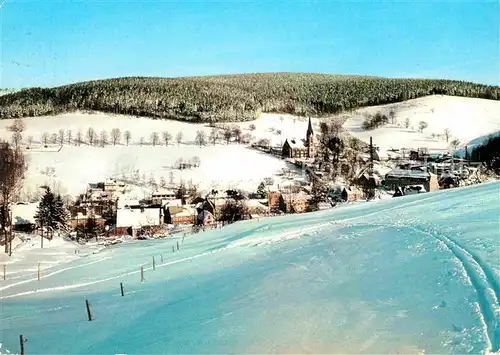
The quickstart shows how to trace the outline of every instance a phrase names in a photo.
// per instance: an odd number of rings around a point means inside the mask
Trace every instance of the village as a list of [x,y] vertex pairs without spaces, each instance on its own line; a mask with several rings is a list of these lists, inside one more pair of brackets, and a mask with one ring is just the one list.
[[281,145],[271,145],[269,141],[261,140],[253,143],[248,147],[286,161],[288,167],[280,173],[280,183],[276,183],[272,175],[262,180],[256,191],[245,191],[241,189],[211,189],[201,192],[192,184],[165,182],[151,189],[149,195],[142,199],[132,198],[128,195],[130,181],[122,181],[118,178],[104,177],[102,181],[88,182],[86,190],[65,206],[68,213],[60,230],[50,230],[39,223],[36,218],[39,203],[18,202],[12,205],[10,213],[10,244],[16,245],[16,235],[20,236],[24,233],[34,233],[49,239],[56,235],[61,234],[81,243],[85,243],[92,240],[105,245],[116,244],[125,239],[141,239],[162,238],[177,234],[193,233],[248,219],[258,219],[291,213],[303,213],[334,208],[345,203],[382,199],[420,193],[427,193],[443,189],[468,185],[482,182],[485,178],[481,163],[474,163],[465,158],[454,157],[448,152],[430,150],[425,147],[417,149],[394,149],[382,158],[379,154],[379,149],[373,139],[367,144],[346,134],[339,124],[321,122],[319,134],[314,131],[310,117],[303,139],[286,138]]

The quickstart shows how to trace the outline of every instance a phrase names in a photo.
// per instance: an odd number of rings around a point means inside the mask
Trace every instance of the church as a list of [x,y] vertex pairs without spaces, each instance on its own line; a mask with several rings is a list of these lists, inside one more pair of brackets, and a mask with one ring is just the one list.
[[309,116],[309,121],[305,140],[298,141],[294,139],[286,139],[283,145],[282,150],[282,158],[314,158],[316,155],[316,151],[314,135],[311,119]]

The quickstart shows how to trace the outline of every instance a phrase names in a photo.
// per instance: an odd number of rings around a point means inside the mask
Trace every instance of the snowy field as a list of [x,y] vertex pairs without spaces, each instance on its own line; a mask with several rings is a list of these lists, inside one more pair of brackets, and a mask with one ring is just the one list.
[[[380,147],[380,154],[384,156],[388,149],[415,148],[426,147],[433,150],[452,151],[449,143],[456,139],[460,140],[460,146],[464,146],[469,142],[480,137],[500,130],[500,102],[492,100],[436,95],[406,101],[401,103],[369,107],[356,110],[344,124],[344,128],[352,135],[367,143],[371,135],[375,144]],[[365,114],[375,114],[379,112],[388,116],[391,110],[395,113],[396,124],[389,124],[377,129],[369,131],[362,130],[361,126],[365,118]],[[428,125],[421,134],[418,130],[419,121],[425,121]],[[445,129],[452,131],[448,144],[444,136]],[[408,118],[410,127],[406,129],[404,123]],[[442,137],[432,137],[433,133]]]
[[[355,205],[297,216],[287,216],[240,222],[225,228],[189,236],[181,244],[179,252],[171,252],[176,240],[144,241],[119,245],[55,267],[39,281],[32,275],[0,282],[0,340],[4,351],[19,352],[19,334],[27,338],[25,348],[26,354],[235,353],[485,353],[500,349],[499,307],[500,285],[499,232],[500,182]],[[93,321],[87,322],[85,299],[89,300]],[[144,266],[145,281],[141,282],[140,266]],[[120,281],[124,286],[125,297],[120,297]],[[156,264],[154,272],[151,264],[154,256]],[[36,266],[37,258],[30,260]]]
[[[26,196],[32,194],[37,190],[37,186],[48,184],[63,194],[68,193],[73,196],[83,192],[88,182],[103,181],[106,177],[125,178],[144,185],[153,178],[158,184],[162,176],[169,183],[171,171],[174,175],[174,181],[177,185],[181,179],[185,182],[191,181],[203,190],[215,188],[238,188],[254,191],[263,179],[279,173],[288,165],[283,161],[251,149],[244,145],[233,142],[225,144],[222,139],[214,146],[211,141],[201,148],[194,143],[197,131],[204,131],[208,139],[211,129],[208,125],[192,124],[169,120],[163,120],[103,114],[70,113],[56,116],[25,118],[26,130],[23,134],[24,145],[31,136],[34,142],[29,153],[29,167],[24,191]],[[279,144],[286,137],[304,137],[307,129],[307,120],[284,115],[263,114],[260,118],[252,122],[239,123],[242,133],[251,135],[253,141],[264,138],[270,139],[272,144]],[[73,141],[80,130],[85,141],[88,127],[93,128],[98,135],[104,130],[110,135],[112,128],[119,128],[122,134],[127,130],[131,132],[130,146],[126,146],[124,138],[115,147],[111,144],[103,148],[84,144],[79,146],[64,144],[59,152],[59,145],[53,145],[48,149],[42,149],[40,145],[41,138],[44,133],[55,134],[62,128],[66,133],[71,130]],[[180,159],[187,161],[195,157],[200,157],[201,167],[180,171],[175,168],[175,163]],[[0,125],[0,138],[10,140],[11,133],[6,128],[12,124],[12,120],[1,120]],[[158,145],[154,147],[150,144],[150,135],[156,131],[160,137]],[[173,137],[167,147],[162,140],[162,134],[166,130]],[[177,145],[176,137],[179,132],[183,132],[182,143]],[[141,137],[144,138],[145,144],[140,146]],[[249,129],[251,124],[256,125],[254,130]],[[275,133],[281,129],[281,136]],[[237,123],[229,123],[230,127]],[[277,184],[281,180],[276,178]]]
[[[3,280],[3,265],[5,265],[6,278],[12,281],[18,279],[29,280],[37,277],[38,267],[39,262],[42,275],[50,272],[55,266],[66,263],[90,254],[98,252],[104,248],[96,243],[89,243],[83,246],[77,243],[61,237],[55,237],[51,240],[44,239],[43,244],[43,248],[41,248],[41,240],[39,236],[35,235],[24,235],[23,240],[16,238],[13,244],[14,251],[11,257],[0,251],[0,265],[2,265],[0,272],[0,279]],[[3,287],[0,287],[0,292],[3,296]]]

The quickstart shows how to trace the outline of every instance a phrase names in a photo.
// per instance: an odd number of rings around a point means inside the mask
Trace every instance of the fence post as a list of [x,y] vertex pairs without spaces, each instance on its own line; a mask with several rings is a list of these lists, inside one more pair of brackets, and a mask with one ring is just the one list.
[[177,241],[177,251],[179,251],[179,241]]
[[172,252],[175,253],[175,248],[176,247],[172,246]]
[[22,355],[26,354],[24,352],[24,342],[23,335],[21,335],[19,336],[20,346],[20,354]]
[[155,271],[155,258],[153,255],[152,259],[153,271]]
[[123,283],[120,283],[121,295],[123,298],[124,294]]
[[141,267],[141,282],[145,281],[144,280],[144,270],[142,265]]
[[3,280],[6,280],[6,266],[4,263],[3,268]]
[[163,263],[163,255],[161,253],[160,257],[161,255],[161,263]]
[[40,263],[38,263],[37,272],[37,278],[39,282],[41,278],[40,266]]
[[88,321],[92,321],[92,317],[90,307],[90,305],[88,301],[89,300],[85,300],[87,313],[88,317]]

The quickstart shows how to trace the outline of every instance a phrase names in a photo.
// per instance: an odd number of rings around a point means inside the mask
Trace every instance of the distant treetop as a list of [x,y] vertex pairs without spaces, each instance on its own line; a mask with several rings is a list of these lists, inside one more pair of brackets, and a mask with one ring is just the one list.
[[378,105],[403,101],[429,95],[438,94],[500,100],[500,87],[460,81],[425,79],[400,79],[360,76],[297,73],[267,73],[174,78],[128,77],[84,82],[52,88],[31,88],[0,96],[0,119],[49,115],[80,110],[92,110],[120,114],[134,115],[194,122],[239,121],[255,119],[260,112],[285,113],[300,115],[322,116],[329,115],[366,106]]

